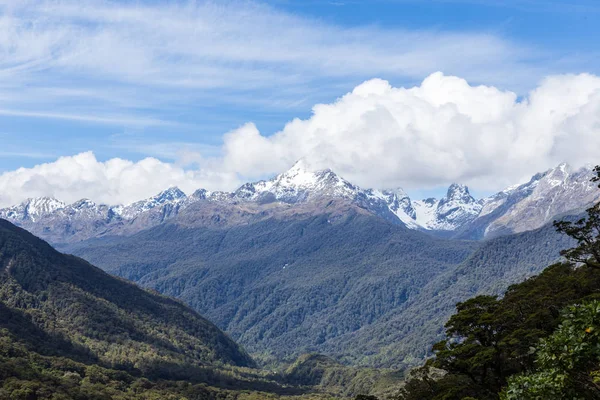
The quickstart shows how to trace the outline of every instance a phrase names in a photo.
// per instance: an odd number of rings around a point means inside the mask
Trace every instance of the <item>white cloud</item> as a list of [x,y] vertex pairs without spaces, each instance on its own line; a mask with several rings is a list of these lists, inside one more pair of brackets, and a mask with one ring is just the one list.
[[262,136],[252,123],[225,135],[221,170],[247,175],[256,175],[280,172],[300,157],[307,157],[315,167],[329,167],[361,186],[424,188],[454,182],[470,184],[481,190],[497,190],[564,161],[577,165],[600,162],[600,77],[587,74],[554,76],[546,79],[521,102],[515,93],[488,86],[471,86],[463,79],[436,73],[426,78],[419,87],[407,88],[392,88],[387,81],[376,79],[367,81],[333,103],[316,105],[310,118],[306,120],[297,119],[287,124],[283,130],[270,137]]
[[135,162],[116,158],[103,162],[98,161],[92,152],[86,152],[74,156],[62,157],[55,162],[43,164],[30,168],[24,168],[0,174],[0,206],[12,205],[31,197],[52,196],[67,202],[73,202],[83,198],[89,198],[97,202],[108,204],[126,204],[155,194],[171,186],[178,186],[188,194],[198,188],[205,186],[217,187],[222,186],[232,186],[232,180],[237,183],[236,176],[231,174],[194,171],[186,171],[181,167],[160,161],[154,158],[148,158]]
[[549,55],[487,32],[452,32],[432,30],[387,29],[373,26],[350,28],[325,23],[286,13],[263,4],[244,1],[113,2],[98,0],[0,0],[0,107],[14,114],[75,119],[78,112],[85,120],[126,125],[145,121],[140,114],[153,121],[169,109],[196,104],[200,107],[210,104],[251,104],[258,107],[275,108],[299,107],[298,99],[310,101],[319,94],[329,96],[341,85],[348,88],[350,83],[373,76],[413,81],[439,69],[476,81],[520,88],[529,87],[536,78],[553,70]]
[[394,88],[388,82],[378,79],[367,81],[333,103],[314,105],[312,116],[305,120],[295,119],[273,136],[263,136],[251,122],[223,136],[223,147],[210,149],[211,156],[184,155],[185,163],[194,162],[195,167],[186,169],[181,165],[165,163],[153,158],[135,162],[117,159],[99,163],[91,153],[85,153],[28,169],[24,168],[0,175],[0,205],[12,204],[31,196],[52,195],[69,202],[84,197],[106,203],[128,203],[154,194],[174,184],[189,192],[201,187],[216,190],[232,190],[244,180],[262,177],[282,172],[300,158],[305,158],[316,168],[330,168],[351,181],[364,187],[397,187],[425,189],[455,182],[466,183],[479,190],[499,190],[565,161],[575,165],[600,163],[600,77],[588,74],[549,76],[521,102],[515,93],[488,86],[471,86],[463,79],[436,73],[426,78],[418,87]]

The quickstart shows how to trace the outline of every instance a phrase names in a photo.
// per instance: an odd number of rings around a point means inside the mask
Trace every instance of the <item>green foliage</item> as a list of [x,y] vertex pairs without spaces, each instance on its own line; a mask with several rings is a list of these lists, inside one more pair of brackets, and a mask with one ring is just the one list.
[[[568,260],[577,264],[581,263],[593,268],[600,268],[600,202],[587,210],[587,216],[576,221],[555,221],[554,224],[557,230],[571,237],[577,241],[577,246],[560,252]],[[597,176],[592,179],[593,182],[600,182],[600,166],[596,166],[594,170]]]
[[587,217],[578,220],[574,222],[568,221],[556,221],[554,224],[558,231],[563,233],[577,240],[578,246],[561,252],[564,257],[575,264],[581,263],[593,268],[600,268],[600,203],[587,210]]
[[[557,230],[576,240],[576,246],[561,253],[572,263],[557,264],[547,268],[541,275],[509,288],[502,300],[489,296],[479,296],[458,304],[457,311],[446,324],[446,339],[434,346],[435,356],[408,382],[401,395],[400,399],[462,399],[466,398],[515,400],[520,399],[591,399],[600,397],[600,303],[600,229],[600,204],[588,209],[587,217],[572,221],[554,222]],[[432,379],[429,374],[433,368],[441,368],[445,373]],[[596,171],[600,182],[600,166]]]
[[496,399],[510,376],[532,370],[535,366],[535,355],[533,351],[541,339],[550,336],[563,320],[560,311],[563,307],[580,302],[584,299],[600,298],[600,270],[588,268],[575,269],[569,264],[557,264],[546,269],[543,273],[520,284],[512,286],[501,300],[486,296],[479,296],[457,306],[458,312],[447,323],[447,339],[433,346],[437,356],[423,368],[437,367],[447,372],[436,379],[415,378],[407,386],[401,399],[417,399],[416,393],[423,399],[460,399],[467,396],[483,399]]
[[245,352],[212,324],[179,302],[141,289],[118,278],[113,277],[77,258],[60,254],[44,242],[0,219],[0,399],[181,399],[236,400],[294,398],[311,399],[330,399],[343,392],[349,395],[366,390],[375,380],[376,372],[364,372],[333,363],[325,365],[319,380],[306,381],[297,370],[293,377],[252,368],[253,362]]
[[[249,389],[236,382],[231,388],[220,388],[201,383],[178,381],[152,380],[123,371],[106,368],[95,364],[88,365],[62,357],[43,356],[29,350],[6,330],[0,330],[0,399],[51,400],[253,400],[278,399],[329,400],[335,398],[329,395],[279,386],[277,392],[266,392],[259,389]],[[264,389],[273,389],[267,385],[263,384]]]
[[290,384],[307,386],[311,386],[321,391],[337,394],[344,397],[361,394],[368,400],[370,394],[385,395],[389,392],[397,389],[402,380],[403,376],[395,371],[381,369],[355,368],[339,364],[330,358],[319,354],[306,354],[299,357],[285,372],[285,381]]
[[510,378],[508,388],[502,393],[501,398],[507,400],[524,400],[544,398],[549,400],[569,398],[574,399],[592,399],[600,397],[600,381],[598,377],[600,370],[600,301],[593,301],[588,303],[568,307],[564,313],[563,321],[554,333],[547,338],[541,340],[536,352],[536,369],[534,373],[518,375]]
[[192,364],[203,366],[220,363],[252,367],[253,361],[240,347],[211,323],[177,301],[145,291],[132,284],[111,276],[78,258],[60,254],[44,242],[5,221],[0,220],[0,311],[0,328],[5,327],[29,343],[31,348],[46,354],[67,356],[82,360],[93,360],[117,369],[134,369],[149,374],[163,365]]
[[559,250],[570,244],[569,240],[558,234],[551,227],[481,243],[439,239],[364,215],[348,215],[334,221],[326,214],[312,217],[296,217],[284,220],[272,219],[242,226],[219,228],[199,228],[173,223],[147,230],[131,237],[105,238],[80,243],[67,248],[108,271],[183,300],[229,333],[265,365],[275,365],[282,360],[290,364],[302,353],[320,353],[327,354],[346,364],[403,369],[421,363],[428,355],[432,344],[441,338],[441,327],[454,310],[456,303],[482,292],[501,293],[510,285],[537,273],[559,257]]

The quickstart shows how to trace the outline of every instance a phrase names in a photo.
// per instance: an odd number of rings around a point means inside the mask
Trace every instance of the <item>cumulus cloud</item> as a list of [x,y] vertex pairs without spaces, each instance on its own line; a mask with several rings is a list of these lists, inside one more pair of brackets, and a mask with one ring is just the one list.
[[0,175],[0,205],[12,204],[27,197],[49,195],[71,201],[85,196],[106,203],[128,203],[154,194],[170,185],[178,185],[187,193],[199,188],[232,190],[244,180],[263,178],[283,171],[300,158],[305,158],[314,169],[330,168],[351,181],[364,187],[392,188],[397,187],[425,189],[456,182],[468,184],[479,190],[495,191],[527,179],[532,175],[566,161],[576,166],[589,163],[600,164],[600,77],[588,74],[550,76],[521,100],[515,93],[490,86],[473,86],[461,78],[434,73],[416,87],[396,88],[381,79],[368,80],[332,103],[314,105],[311,118],[291,120],[282,130],[270,136],[263,135],[254,124],[249,123],[224,135],[221,148],[207,156],[186,156],[186,163],[194,162],[194,168],[187,168],[150,158],[135,163],[119,159],[99,162],[91,152],[62,158],[55,162]]
[[127,204],[143,198],[149,197],[171,186],[178,186],[188,194],[200,187],[209,186],[217,188],[223,186],[229,187],[236,183],[237,176],[230,174],[206,171],[197,171],[185,170],[181,167],[152,158],[148,158],[135,162],[116,158],[103,162],[98,161],[92,152],[86,152],[74,156],[62,157],[55,162],[43,164],[30,168],[24,168],[0,174],[0,206],[8,206],[32,197],[51,196],[67,202],[73,202],[85,197],[104,204]]
[[515,93],[488,86],[471,86],[462,78],[435,73],[425,79],[420,86],[409,88],[394,88],[388,82],[377,79],[367,81],[333,103],[315,105],[310,119],[290,121],[281,132],[266,138],[251,124],[229,133],[224,137],[222,169],[243,174],[276,173],[303,156],[318,168],[329,167],[361,186],[424,188],[456,181],[473,185],[482,190],[496,190],[564,161],[577,165],[600,162],[600,78],[590,74],[553,76],[546,79],[524,99],[520,100]]

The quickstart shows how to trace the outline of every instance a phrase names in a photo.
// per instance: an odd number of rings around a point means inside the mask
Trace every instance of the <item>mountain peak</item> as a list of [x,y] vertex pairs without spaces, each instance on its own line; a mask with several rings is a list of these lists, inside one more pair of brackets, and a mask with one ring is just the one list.
[[445,197],[439,200],[431,198],[420,201],[414,202],[417,213],[417,222],[422,226],[428,229],[437,230],[445,230],[449,231],[454,230],[474,219],[479,215],[482,207],[471,195],[467,186],[453,182],[449,187]]
[[358,188],[337,175],[330,169],[316,169],[304,159],[300,159],[288,170],[269,180],[245,184],[234,193],[237,198],[246,200],[279,201],[290,203],[302,202],[311,198],[324,196],[354,198]]
[[152,197],[151,200],[157,200],[160,204],[165,202],[178,200],[186,197],[186,194],[182,191],[176,186],[172,186],[167,189]]
[[556,167],[548,170],[543,174],[542,178],[543,182],[551,187],[555,187],[560,185],[564,185],[572,174],[572,169],[570,165],[565,162],[563,162]]
[[85,198],[83,199],[81,199],[71,205],[71,207],[78,209],[81,208],[91,208],[96,206],[96,203],[89,199]]
[[475,200],[471,195],[467,186],[462,184],[452,183],[449,187],[447,191],[446,197],[441,201],[446,201],[455,200],[462,201],[468,203],[476,202]]
[[278,175],[270,181],[276,181],[285,184],[302,186],[303,185],[311,185],[317,181],[338,176],[329,168],[323,169],[318,169],[303,158],[297,161],[290,169]]

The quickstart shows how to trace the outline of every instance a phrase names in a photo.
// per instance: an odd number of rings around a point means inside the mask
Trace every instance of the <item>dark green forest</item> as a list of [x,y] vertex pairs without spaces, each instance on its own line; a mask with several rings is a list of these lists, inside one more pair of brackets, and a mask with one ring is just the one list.
[[[554,222],[555,228],[572,239],[576,245],[561,252],[566,262],[552,265],[537,276],[510,287],[503,297],[481,295],[457,304],[457,311],[446,323],[446,338],[433,346],[435,356],[423,366],[413,371],[398,399],[403,400],[431,399],[442,400],[500,399],[505,400],[552,399],[596,399],[600,397],[600,203],[588,209],[584,218]],[[595,181],[600,180],[600,168],[596,168],[599,177]]]
[[337,387],[312,380],[309,387],[297,371],[292,375],[256,369],[254,361],[244,350],[214,325],[180,302],[142,289],[119,278],[113,277],[77,257],[60,254],[43,241],[4,220],[0,220],[0,399],[254,399],[287,397],[328,398],[329,386],[341,392],[347,384],[359,393],[378,379],[379,373],[353,370],[336,366],[338,380],[343,383]]
[[[287,346],[262,354],[263,365],[277,365],[279,369],[258,369],[253,358],[221,330],[182,303],[110,275],[79,258],[59,253],[44,241],[0,219],[0,399],[212,399],[345,398],[361,393],[357,399],[439,400],[595,399],[600,397],[600,203],[581,217],[566,217],[549,227],[479,243],[436,239],[355,214],[330,223],[324,215],[294,222],[265,221],[271,228],[249,226],[244,230],[226,231],[186,230],[171,223],[133,237],[131,244],[102,241],[85,248],[112,264],[113,271],[123,268],[143,281],[152,278],[154,288],[190,299],[195,308],[216,307],[228,321],[237,321],[247,341],[279,336],[292,326],[294,334],[281,336]],[[430,353],[423,350],[389,370],[350,367],[348,361],[357,360],[341,349],[348,348],[373,364],[407,355],[408,348],[423,348],[436,337],[444,337],[432,349],[434,356],[406,376],[404,369]],[[309,326],[325,329],[322,338],[341,358],[337,359],[314,353],[295,357],[294,349],[300,339],[315,340],[306,328],[306,304],[314,307]],[[227,299],[248,296],[246,285],[256,292],[244,304],[233,306]],[[135,256],[143,253],[157,258],[153,267],[137,261]],[[535,277],[527,278],[558,258],[558,247],[565,261],[553,264]],[[161,252],[161,247],[173,245],[178,252],[189,252],[189,258],[175,252]],[[263,318],[271,321],[261,329],[249,322]],[[271,362],[286,349],[290,352],[283,362]],[[345,256],[341,261],[333,250],[341,247]],[[385,319],[382,324],[372,324],[375,315]],[[347,289],[342,297],[335,289],[341,285]],[[215,256],[196,264],[208,252]],[[355,275],[373,279],[354,282]],[[312,350],[321,342],[298,348]],[[376,304],[386,304],[391,308],[378,310]],[[372,290],[386,282],[385,290]],[[205,289],[199,297],[198,284]],[[411,283],[419,288],[410,293]],[[246,274],[232,274],[241,268]],[[449,312],[457,302],[455,315]]]
[[324,353],[346,364],[370,367],[408,368],[420,364],[429,354],[431,345],[443,337],[443,325],[453,312],[456,304],[480,293],[503,293],[507,287],[542,271],[544,267],[559,259],[559,251],[573,244],[568,237],[557,233],[552,226],[482,242],[441,239],[396,225],[376,217],[350,211],[335,220],[325,213],[308,218],[272,219],[246,225],[222,228],[192,227],[174,221],[129,237],[93,239],[65,248],[109,272],[182,300],[207,317],[241,344],[263,365],[270,366],[282,361],[290,363],[303,353]]

